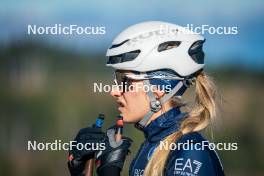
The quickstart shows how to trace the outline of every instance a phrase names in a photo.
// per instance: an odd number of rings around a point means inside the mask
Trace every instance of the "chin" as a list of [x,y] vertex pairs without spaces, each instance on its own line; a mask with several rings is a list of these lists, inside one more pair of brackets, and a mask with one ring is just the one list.
[[137,117],[127,115],[127,117],[124,113],[124,116],[122,113],[124,121],[124,122],[129,123],[136,123],[142,119]]
[[124,123],[135,123],[130,120],[125,118],[123,119]]
[[123,121],[126,123],[131,123],[133,121],[131,120],[133,119],[129,118],[130,117],[125,114],[121,113],[121,114],[123,117]]
[[139,113],[135,114],[135,111],[132,111],[123,107],[119,107],[118,110],[123,117],[123,121],[126,123],[135,123],[141,120],[143,116],[138,114]]
[[123,116],[123,121],[126,123],[135,123],[136,122],[134,118],[128,115],[126,114],[128,113],[121,113],[123,112],[119,113]]

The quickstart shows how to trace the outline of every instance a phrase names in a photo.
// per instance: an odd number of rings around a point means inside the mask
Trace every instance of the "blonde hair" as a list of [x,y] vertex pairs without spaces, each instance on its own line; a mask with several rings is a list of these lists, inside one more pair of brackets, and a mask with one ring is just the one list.
[[[213,81],[202,71],[197,77],[195,83],[195,105],[189,113],[187,118],[186,118],[181,122],[179,131],[176,132],[166,137],[162,142],[168,142],[168,144],[174,143],[183,135],[188,133],[193,132],[199,131],[207,127],[211,120],[216,117],[216,90]],[[163,175],[165,168],[166,163],[170,150],[165,150],[163,146],[163,149],[158,149],[154,152],[145,169],[144,174],[146,176],[158,176]]]

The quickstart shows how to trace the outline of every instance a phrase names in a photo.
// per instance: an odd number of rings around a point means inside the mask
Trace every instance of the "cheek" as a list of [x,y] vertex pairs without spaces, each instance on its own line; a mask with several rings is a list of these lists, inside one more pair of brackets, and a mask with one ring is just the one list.
[[146,115],[149,110],[149,102],[147,97],[145,93],[143,92],[128,92],[124,97],[126,101],[127,105],[124,111],[124,120],[128,122],[136,122],[140,120]]

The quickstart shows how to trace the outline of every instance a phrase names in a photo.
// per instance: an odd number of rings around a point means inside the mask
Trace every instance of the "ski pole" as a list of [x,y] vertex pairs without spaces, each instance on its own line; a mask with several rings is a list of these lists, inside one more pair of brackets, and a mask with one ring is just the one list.
[[[94,162],[94,158],[92,158],[88,160],[86,164],[86,172],[85,176],[93,176]],[[98,128],[102,128],[104,121],[105,115],[103,114],[99,114],[98,118],[96,120],[95,125],[94,123],[93,127]]]

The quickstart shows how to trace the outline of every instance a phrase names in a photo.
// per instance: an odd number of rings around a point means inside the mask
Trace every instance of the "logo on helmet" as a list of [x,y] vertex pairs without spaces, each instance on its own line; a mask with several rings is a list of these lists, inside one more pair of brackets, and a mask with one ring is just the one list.
[[[167,30],[163,31],[164,30],[155,30],[157,31],[152,31],[145,33],[139,35],[127,41],[126,44],[129,46],[133,44],[135,44],[135,42],[137,42],[141,41],[142,44],[145,40],[148,40],[154,37],[160,37],[168,34],[172,34],[165,31]],[[175,35],[178,31],[178,30],[174,30],[176,31]]]

